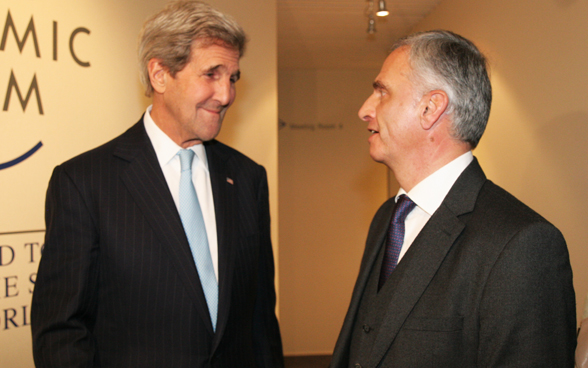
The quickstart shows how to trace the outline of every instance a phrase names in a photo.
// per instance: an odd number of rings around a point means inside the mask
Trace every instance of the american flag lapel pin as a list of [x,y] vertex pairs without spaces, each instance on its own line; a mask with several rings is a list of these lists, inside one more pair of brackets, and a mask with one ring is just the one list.
[[227,176],[226,180],[229,184],[233,185],[234,183],[233,179],[232,179],[228,177]]

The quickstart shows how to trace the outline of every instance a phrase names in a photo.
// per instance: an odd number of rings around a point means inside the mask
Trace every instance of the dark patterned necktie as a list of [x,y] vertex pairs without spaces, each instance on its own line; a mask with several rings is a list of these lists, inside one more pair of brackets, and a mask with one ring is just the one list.
[[399,197],[395,207],[391,222],[389,227],[385,253],[381,269],[378,289],[379,291],[389,276],[396,267],[404,239],[405,229],[405,220],[408,214],[413,210],[416,205],[409,197],[402,193]]

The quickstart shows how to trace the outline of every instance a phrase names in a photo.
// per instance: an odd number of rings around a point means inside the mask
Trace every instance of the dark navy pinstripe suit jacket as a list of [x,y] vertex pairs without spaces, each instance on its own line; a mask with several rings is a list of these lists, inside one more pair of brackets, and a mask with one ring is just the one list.
[[265,169],[243,155],[217,141],[205,143],[209,164],[216,216],[219,254],[219,305],[217,331],[213,332],[202,288],[181,221],[142,120],[116,139],[70,160],[55,169],[48,188],[46,207],[46,241],[33,296],[32,315],[33,349],[36,367],[283,367],[280,333],[275,314],[274,264],[271,243],[267,179]]

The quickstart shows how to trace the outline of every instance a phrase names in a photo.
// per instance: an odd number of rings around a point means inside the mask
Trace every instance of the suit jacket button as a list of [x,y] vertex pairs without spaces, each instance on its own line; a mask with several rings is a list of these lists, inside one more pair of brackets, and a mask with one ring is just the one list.
[[369,325],[365,324],[362,327],[365,333],[369,333],[372,329]]

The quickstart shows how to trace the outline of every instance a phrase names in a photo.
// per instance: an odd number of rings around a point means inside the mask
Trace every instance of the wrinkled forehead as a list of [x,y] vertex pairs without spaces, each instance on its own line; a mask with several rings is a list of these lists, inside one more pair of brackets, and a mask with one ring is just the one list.
[[242,56],[239,50],[238,46],[232,45],[221,39],[215,38],[206,37],[196,38],[196,39],[192,41],[191,49],[192,53],[200,49],[205,49],[213,45],[225,48],[228,50],[233,51],[239,54],[239,60]]

